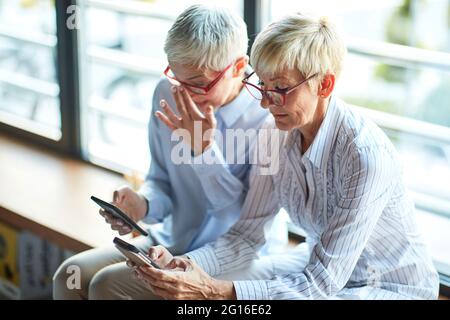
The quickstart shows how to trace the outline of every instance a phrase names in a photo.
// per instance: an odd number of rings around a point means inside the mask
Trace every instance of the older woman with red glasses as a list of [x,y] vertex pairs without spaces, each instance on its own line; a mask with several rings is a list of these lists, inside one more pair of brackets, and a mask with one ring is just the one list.
[[[150,236],[141,236],[130,240],[134,245],[145,252],[151,247],[157,245],[165,246],[171,254],[179,255],[200,247],[226,233],[239,217],[248,188],[251,165],[245,158],[252,153],[253,143],[248,143],[239,148],[229,147],[226,130],[256,130],[270,116],[246,90],[242,81],[250,72],[247,53],[248,43],[246,25],[239,15],[224,8],[204,5],[193,5],[180,14],[169,31],[164,47],[170,67],[160,66],[165,75],[158,83],[153,93],[152,110],[148,128],[148,135],[151,157],[149,172],[141,189],[137,192],[126,186],[114,192],[113,202],[134,220],[147,222]],[[112,245],[86,251],[71,257],[62,264],[54,276],[54,299],[153,299],[154,295],[145,284],[134,276],[133,270],[125,264],[125,257]],[[132,228],[104,211],[100,211],[108,224],[121,235],[129,234]],[[78,285],[70,285],[72,266],[77,266],[80,270]],[[187,132],[191,139],[185,141],[176,134],[180,131]],[[221,140],[212,134],[206,134],[214,129],[225,138]],[[183,151],[185,155],[179,157],[177,150]],[[159,260],[159,264],[163,267],[167,264]],[[196,133],[196,122],[201,130]],[[241,163],[234,159],[245,159]]]
[[[345,45],[336,29],[327,19],[296,13],[270,25],[258,35],[252,49],[251,60],[258,78],[252,73],[243,80],[247,88],[274,117],[275,127],[283,132],[280,144],[268,146],[278,154],[279,170],[272,175],[263,175],[261,169],[257,171],[245,202],[242,216],[229,232],[214,242],[187,254],[188,258],[174,258],[170,265],[180,271],[174,272],[143,268],[139,274],[158,295],[166,298],[291,299],[435,299],[438,293],[439,281],[426,247],[419,234],[414,214],[414,205],[405,188],[399,156],[385,134],[372,122],[355,112],[334,96],[335,84],[341,72],[346,51]],[[258,248],[264,244],[263,226],[281,207],[285,208],[294,224],[301,227],[307,234],[307,242],[291,252],[254,261]],[[268,278],[266,274],[246,278],[230,277],[233,272],[247,268],[256,261],[262,266],[272,265],[272,273]],[[162,252],[161,248],[149,250],[157,256]]]

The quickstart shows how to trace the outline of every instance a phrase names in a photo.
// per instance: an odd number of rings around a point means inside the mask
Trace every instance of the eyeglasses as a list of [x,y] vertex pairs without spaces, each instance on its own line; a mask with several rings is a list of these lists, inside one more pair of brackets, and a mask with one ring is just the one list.
[[177,79],[174,74],[170,68],[170,66],[167,66],[166,70],[164,71],[164,75],[168,78],[171,83],[178,86],[181,85],[193,93],[201,95],[207,95],[210,90],[219,82],[224,75],[225,73],[233,64],[231,63],[211,82],[206,86],[197,86],[186,83]]
[[281,89],[275,89],[269,90],[261,89],[259,85],[259,81],[256,76],[252,77],[255,73],[255,71],[242,80],[242,81],[249,92],[256,100],[261,100],[265,97],[272,103],[278,106],[282,106],[285,104],[286,96],[292,92],[305,82],[318,75],[317,73],[305,79],[299,83],[289,88],[284,89],[280,90]]

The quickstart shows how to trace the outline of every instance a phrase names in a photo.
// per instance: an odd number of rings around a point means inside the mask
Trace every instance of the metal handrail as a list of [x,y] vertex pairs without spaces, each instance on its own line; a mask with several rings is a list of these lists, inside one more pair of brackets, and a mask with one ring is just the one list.
[[89,108],[97,112],[123,120],[127,121],[147,127],[148,117],[141,112],[132,110],[134,109],[130,106],[119,105],[119,104],[110,100],[97,96],[92,96],[89,100]]
[[0,24],[0,36],[3,37],[8,38],[19,41],[50,48],[54,48],[57,43],[57,37],[54,35],[46,34],[38,32],[26,31],[21,30],[16,28],[11,28]]
[[429,50],[395,44],[352,37],[347,37],[346,39],[348,50],[351,53],[384,60],[393,64],[399,64],[414,67],[420,66],[425,67],[443,70],[450,71],[450,53]]
[[123,51],[94,46],[87,49],[87,56],[91,61],[105,64],[115,66],[127,71],[140,74],[154,76],[160,76],[164,67],[158,60],[138,55],[123,52]]
[[364,108],[359,106],[350,105],[350,107],[355,109],[362,114],[364,114],[373,120],[378,125],[381,127],[392,130],[407,133],[416,136],[450,145],[450,128],[443,126],[427,122],[409,118],[371,109]]
[[54,98],[58,97],[59,93],[59,86],[54,83],[38,79],[28,76],[3,70],[0,74],[0,82],[19,88],[25,90],[30,91],[42,95]]

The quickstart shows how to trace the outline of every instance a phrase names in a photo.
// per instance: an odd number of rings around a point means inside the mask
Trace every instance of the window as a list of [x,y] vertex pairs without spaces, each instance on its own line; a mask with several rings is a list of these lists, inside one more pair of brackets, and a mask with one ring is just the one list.
[[[176,17],[191,3],[184,1],[166,1],[158,0],[148,1],[126,0],[103,1],[97,0],[81,0],[82,24],[79,44],[82,92],[82,143],[85,155],[89,160],[112,169],[129,173],[133,171],[145,173],[150,163],[147,139],[147,126],[150,115],[153,91],[167,64],[163,48],[166,35]],[[242,12],[242,1],[235,0],[225,4],[237,12]],[[221,1],[203,1],[208,3]]]
[[8,1],[0,1],[0,122],[7,125],[37,134],[55,141],[61,139],[61,119],[59,97],[59,85],[57,79],[56,20],[53,0],[10,0]]
[[[403,158],[406,180],[413,193],[419,214],[419,223],[431,245],[432,256],[439,271],[446,274],[450,273],[450,257],[448,247],[450,239],[447,235],[450,222],[450,123],[450,4],[448,0],[427,1],[423,0],[385,0],[368,3],[354,0],[334,1],[330,0],[310,1],[269,1],[266,10],[268,21],[276,20],[289,13],[304,11],[332,15],[346,36],[347,45],[349,52],[343,73],[337,84],[337,95],[345,101],[370,117],[388,134]],[[436,213],[442,216],[433,216],[429,213]]]
[[343,73],[337,85],[337,94],[348,103],[365,108],[360,110],[366,113],[385,129],[404,159],[406,177],[409,185],[415,193],[417,205],[424,209],[444,214],[450,213],[450,189],[448,183],[450,176],[450,88],[450,3],[446,0],[427,1],[419,0],[387,0],[374,2],[370,4],[352,0],[338,1],[323,0],[314,2],[306,1],[284,1],[270,2],[269,20],[277,19],[290,12],[306,11],[333,15],[346,36],[349,52]]

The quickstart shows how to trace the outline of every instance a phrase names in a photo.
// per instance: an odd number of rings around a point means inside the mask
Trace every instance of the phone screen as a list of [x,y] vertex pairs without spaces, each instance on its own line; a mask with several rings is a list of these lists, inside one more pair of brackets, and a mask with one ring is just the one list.
[[111,214],[115,217],[118,218],[135,230],[136,230],[141,234],[148,237],[148,233],[143,229],[129,217],[124,213],[117,207],[113,205],[94,196],[91,196],[91,199],[107,212]]
[[115,237],[113,241],[113,242],[118,250],[120,251],[128,258],[136,264],[140,266],[146,265],[154,267],[154,268],[161,269],[159,265],[158,265],[153,261],[143,252],[131,244],[119,238]]

